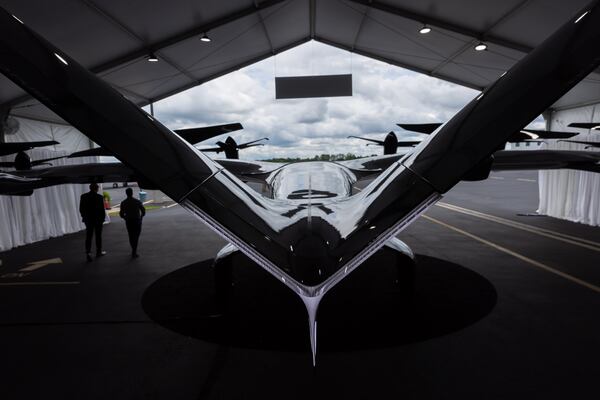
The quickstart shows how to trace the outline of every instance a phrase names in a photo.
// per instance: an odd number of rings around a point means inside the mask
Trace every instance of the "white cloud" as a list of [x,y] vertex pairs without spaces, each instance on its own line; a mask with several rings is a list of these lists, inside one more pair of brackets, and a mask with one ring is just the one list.
[[[382,151],[359,140],[346,139],[347,135],[364,135],[382,139],[387,132],[395,130],[401,138],[411,139],[415,136],[398,128],[395,123],[444,122],[450,118],[476,95],[476,91],[350,53],[316,42],[310,42],[269,59],[219,78],[159,102],[154,107],[156,117],[172,129],[241,121],[245,129],[232,135],[239,143],[269,136],[268,145],[246,149],[240,154],[243,159],[264,159],[274,157],[303,157],[326,153],[351,153],[368,155]],[[278,76],[353,73],[353,97],[281,100],[275,100],[274,76]],[[207,146],[224,139],[225,135],[206,141]]]

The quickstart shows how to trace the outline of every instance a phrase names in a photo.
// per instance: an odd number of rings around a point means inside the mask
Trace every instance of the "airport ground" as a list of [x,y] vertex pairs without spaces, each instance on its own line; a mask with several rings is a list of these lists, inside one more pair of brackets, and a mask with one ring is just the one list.
[[230,312],[226,317],[217,315],[210,261],[225,242],[178,206],[153,210],[145,217],[138,259],[131,259],[124,224],[116,217],[104,229],[106,256],[86,263],[81,232],[0,253],[0,285],[1,399],[216,399],[235,398],[320,399],[329,398],[362,399],[412,398],[452,399],[597,398],[600,349],[600,229],[533,214],[537,207],[537,172],[500,172],[484,182],[461,183],[399,236],[418,254],[415,298],[409,304],[401,299],[394,284],[395,270],[384,253],[376,255],[329,294],[320,309],[318,367],[311,366],[305,310],[299,300],[289,290],[249,261],[239,258],[234,271],[235,284]]

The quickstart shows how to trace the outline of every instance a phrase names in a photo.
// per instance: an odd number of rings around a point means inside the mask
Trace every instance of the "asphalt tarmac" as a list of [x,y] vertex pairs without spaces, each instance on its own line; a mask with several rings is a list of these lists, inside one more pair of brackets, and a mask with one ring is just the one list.
[[319,313],[319,351],[316,368],[312,368],[305,311],[294,294],[251,262],[239,256],[234,269],[235,285],[229,315],[219,317],[214,299],[211,260],[225,242],[178,206],[150,211],[144,221],[138,259],[131,260],[124,223],[115,217],[104,229],[106,256],[86,263],[82,232],[0,253],[0,344],[0,399],[204,399],[305,398],[384,399],[390,398],[447,399],[597,398],[600,345],[600,229],[546,217],[517,215],[534,213],[537,206],[537,173],[509,172],[496,174],[484,182],[461,183],[398,237],[410,245],[418,257],[415,296],[410,303],[401,297],[394,283],[396,272],[385,251],[377,254],[326,296]]

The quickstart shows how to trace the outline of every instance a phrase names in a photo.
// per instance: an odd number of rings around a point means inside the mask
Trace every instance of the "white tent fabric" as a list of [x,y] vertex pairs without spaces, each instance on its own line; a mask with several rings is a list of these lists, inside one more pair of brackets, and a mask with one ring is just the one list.
[[[426,0],[226,0],[115,1],[105,0],[84,1],[62,0],[1,0],[1,6],[68,55],[96,74],[136,104],[142,107],[312,40],[479,90],[489,86],[507,70],[570,19],[578,16],[590,0]],[[12,115],[56,122],[62,119],[0,74],[0,108],[10,108]],[[556,109],[599,102],[600,71],[595,71],[552,106]],[[474,51],[474,44],[484,40],[489,51]],[[433,29],[426,35],[419,33],[424,23]],[[210,44],[199,40],[204,33],[211,38]],[[147,62],[150,53],[158,57],[159,62]]]
[[[567,170],[539,171],[539,204],[538,213],[575,222],[596,226],[600,226],[600,174],[590,172]],[[600,104],[562,111],[553,112],[550,124],[550,130],[559,131],[575,131],[582,132],[572,140],[600,142],[600,131],[576,129],[567,126],[572,122],[594,122],[600,120]],[[553,141],[545,146],[549,149],[576,150],[584,150],[585,145]],[[600,149],[591,148],[587,151],[600,151]]]
[[5,134],[5,142],[12,142],[54,140],[60,143],[58,145],[46,147],[43,149],[51,149],[55,151],[65,151],[70,153],[88,149],[92,147],[91,140],[73,127],[69,125],[58,124],[17,117],[9,117],[17,119],[19,129],[13,133]]
[[[88,190],[87,185],[79,184],[70,184],[51,187],[36,190],[32,196],[21,197],[17,196],[0,196],[0,252],[22,245],[78,231],[84,229],[78,210],[80,195]],[[64,151],[57,152],[45,149],[35,149],[30,152],[32,160],[59,156],[69,154]],[[96,156],[76,159],[64,159],[52,161],[53,165],[61,165],[97,162]],[[15,156],[0,157],[4,161],[11,161]]]

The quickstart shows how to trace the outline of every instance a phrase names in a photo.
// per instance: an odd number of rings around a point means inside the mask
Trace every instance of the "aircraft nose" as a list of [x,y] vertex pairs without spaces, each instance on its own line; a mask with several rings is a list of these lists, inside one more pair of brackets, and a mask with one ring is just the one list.
[[313,218],[311,226],[307,228],[307,232],[292,246],[293,250],[291,253],[291,264],[292,276],[301,283],[308,286],[314,286],[320,284],[337,271],[339,266],[335,256],[333,246],[330,245],[339,241],[339,235],[327,224]]
[[315,236],[309,236],[299,241],[294,249],[294,261],[292,267],[293,273],[302,284],[313,286],[321,282],[329,275],[328,268],[327,255],[328,251],[322,238]]

